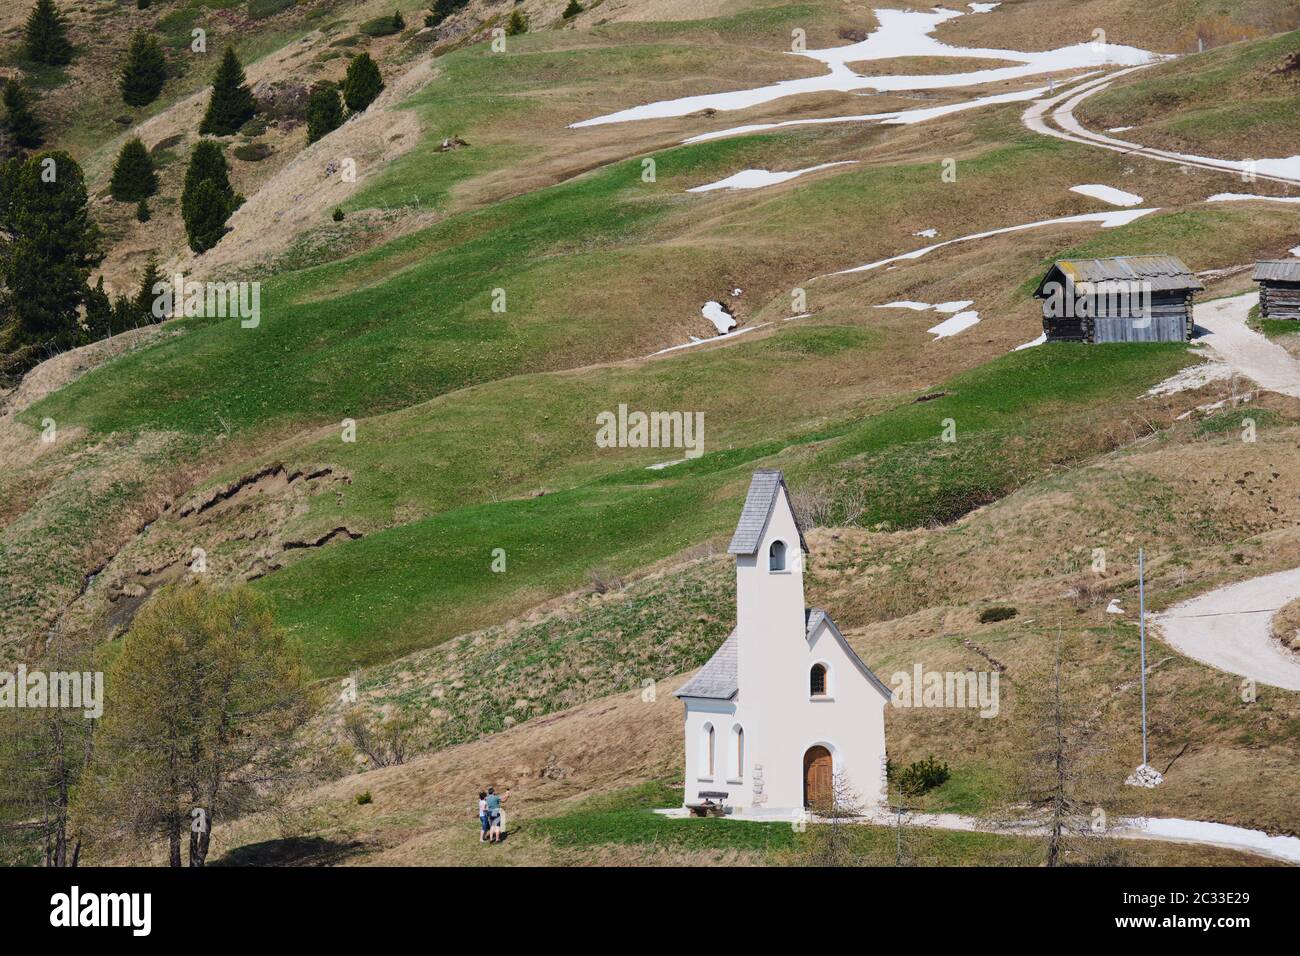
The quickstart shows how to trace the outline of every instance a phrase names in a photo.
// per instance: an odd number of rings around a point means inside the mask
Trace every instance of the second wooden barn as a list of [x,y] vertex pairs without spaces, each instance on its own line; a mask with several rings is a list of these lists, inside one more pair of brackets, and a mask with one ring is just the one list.
[[1189,341],[1193,333],[1193,296],[1204,287],[1179,259],[1171,255],[1144,255],[1106,258],[1058,260],[1045,274],[1034,295],[1043,302],[1043,329],[1048,341],[1080,341],[1092,343],[1171,341]]
[[1294,260],[1264,261],[1257,262],[1253,278],[1260,285],[1260,318],[1299,320],[1300,316],[1300,259]]

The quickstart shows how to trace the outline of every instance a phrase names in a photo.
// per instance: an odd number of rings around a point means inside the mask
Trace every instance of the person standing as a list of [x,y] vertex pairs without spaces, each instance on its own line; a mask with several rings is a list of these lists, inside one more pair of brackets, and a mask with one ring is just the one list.
[[496,794],[494,788],[489,786],[485,800],[486,807],[489,818],[489,842],[495,843],[500,842],[504,827],[503,823],[504,817],[502,806],[511,793],[508,789],[504,796]]
[[479,802],[478,807],[481,830],[480,835],[480,842],[486,842],[488,838],[490,825],[490,818],[487,807],[487,793],[482,791],[479,794]]

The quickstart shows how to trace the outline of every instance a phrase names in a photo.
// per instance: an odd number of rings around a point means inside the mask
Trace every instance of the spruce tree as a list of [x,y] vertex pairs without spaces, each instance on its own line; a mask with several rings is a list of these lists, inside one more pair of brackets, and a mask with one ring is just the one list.
[[147,199],[141,198],[137,204],[136,213],[136,220],[142,223],[150,221],[151,217],[151,211]]
[[113,310],[108,296],[103,287],[103,276],[101,275],[96,286],[90,287],[86,290],[82,340],[86,342],[97,341],[112,336],[112,322]]
[[373,59],[364,52],[352,60],[343,82],[342,93],[348,108],[354,112],[360,112],[367,108],[384,88],[381,74]]
[[135,307],[152,323],[162,322],[162,318],[153,314],[153,306],[157,296],[154,290],[154,285],[163,280],[158,270],[156,259],[151,255],[146,264],[145,269],[142,275],[140,288],[135,299]]
[[211,97],[204,117],[199,128],[199,134],[232,135],[256,113],[256,102],[246,82],[245,74],[232,47],[227,46],[213,82]]
[[392,21],[394,29],[399,31],[405,29],[405,21],[400,11],[395,10]]
[[155,36],[144,30],[139,30],[132,36],[120,77],[120,88],[123,101],[129,106],[145,106],[159,96],[166,79],[166,62],[161,48]]
[[516,9],[511,12],[505,31],[507,36],[514,36],[526,33],[529,29],[529,20],[520,10]]
[[181,209],[191,250],[200,253],[212,247],[223,236],[225,223],[238,204],[229,182],[227,164],[220,144],[213,140],[205,139],[195,145],[186,173],[181,200]]
[[3,304],[17,320],[17,337],[21,343],[66,349],[79,339],[78,309],[86,299],[88,270],[104,258],[99,249],[99,231],[89,216],[84,178],[79,165],[66,152],[54,151],[32,155],[17,170],[0,223],[0,231],[8,235],[0,259],[0,286],[3,290]]
[[34,112],[34,97],[24,83],[15,78],[6,82],[1,97],[5,107],[5,125],[20,146],[26,149],[38,148],[44,140],[42,124]]
[[568,4],[562,13],[562,17],[567,20],[576,16],[585,10],[577,0],[569,0]]
[[332,84],[320,84],[312,90],[306,109],[306,115],[308,131],[308,143],[314,142],[340,126],[343,119],[342,106],[337,88]]
[[157,186],[157,179],[149,152],[139,138],[133,138],[125,143],[120,151],[114,166],[110,187],[110,193],[114,200],[121,202],[138,202],[153,194]]
[[29,59],[47,65],[65,65],[72,61],[73,48],[67,37],[66,23],[52,0],[37,0],[25,24],[24,52]]

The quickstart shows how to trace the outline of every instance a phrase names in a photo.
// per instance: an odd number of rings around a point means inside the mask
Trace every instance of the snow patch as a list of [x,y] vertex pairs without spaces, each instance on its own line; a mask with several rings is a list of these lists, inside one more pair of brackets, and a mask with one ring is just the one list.
[[1046,226],[1079,223],[1097,223],[1103,228],[1114,228],[1128,224],[1141,217],[1157,211],[1157,207],[1139,209],[1086,214],[1021,224],[955,238],[882,260],[843,270],[830,274],[837,275],[868,271],[899,261],[917,259],[931,252],[949,245]]
[[961,311],[974,304],[972,300],[955,300],[934,305],[933,309],[938,312],[949,314]]
[[875,306],[875,308],[904,308],[916,311],[924,311],[930,309],[931,305],[927,303],[908,300],[904,300]]
[[1131,126],[1120,126],[1118,127],[1110,128],[1105,131],[1112,133],[1116,133],[1125,132],[1134,128]]
[[749,124],[689,137],[681,142],[686,145],[737,135],[796,126],[833,124],[849,122],[866,122],[875,121],[887,125],[908,125],[963,111],[997,104],[1035,99],[1049,92],[1045,86],[1033,89],[981,97],[971,100],[942,106],[891,112],[793,120],[770,123]]
[[1247,847],[1274,857],[1300,863],[1300,838],[1292,836],[1272,836],[1262,831],[1211,822],[1196,821],[1174,818],[1136,818],[1126,822],[1134,828],[1145,833],[1177,840],[1181,839],[1232,847]]
[[746,169],[719,181],[687,189],[686,192],[699,193],[722,189],[740,190],[761,188],[785,182],[805,174],[837,166],[855,164],[857,161],[841,161],[821,164],[798,170],[782,172],[775,172],[762,169]]
[[1233,370],[1227,363],[1216,361],[1207,361],[1186,368],[1154,386],[1147,392],[1147,396],[1157,396],[1170,395],[1197,389],[1218,381],[1229,380],[1232,376]]
[[935,340],[953,336],[979,323],[980,319],[978,311],[962,311],[926,331],[935,336]]
[[653,353],[646,357],[651,357],[720,341],[724,339],[731,339],[751,331],[765,327],[772,323],[768,322],[753,326],[748,326],[726,334],[708,338],[691,337],[691,341],[664,348]]
[[[571,129],[639,120],[680,117],[706,109],[726,111],[750,108],[785,97],[825,92],[929,90],[997,83],[1064,70],[1114,65],[1138,66],[1166,58],[1131,46],[1083,42],[1054,50],[1038,51],[956,47],[939,41],[930,35],[939,25],[965,12],[938,8],[931,11],[875,10],[878,26],[864,41],[825,49],[791,52],[824,63],[828,72],[820,76],[781,81],[761,87],[658,101],[573,123]],[[861,76],[851,70],[848,64],[907,56],[956,57],[1010,61],[1018,65],[953,74]]]
[[701,312],[706,319],[713,323],[719,335],[724,335],[737,325],[736,321],[733,315],[719,302],[710,300],[701,308]]
[[1117,206],[1129,207],[1138,205],[1144,200],[1141,196],[1101,184],[1084,184],[1070,187],[1070,191],[1101,200]]
[[934,228],[928,228],[913,233],[915,237],[933,238],[938,235],[938,230]]
[[997,2],[970,2],[966,5],[975,13],[987,13],[1001,5],[1000,0]]
[[1045,344],[1046,340],[1046,333],[1044,332],[1031,341],[1017,346],[1012,349],[1013,352],[1023,350]]
[[1300,257],[1300,246],[1289,249],[1290,254],[1296,257]]
[[1300,203],[1300,197],[1280,197],[1238,193],[1220,193],[1209,197],[1204,201],[1209,202],[1248,201],[1266,201],[1286,203]]

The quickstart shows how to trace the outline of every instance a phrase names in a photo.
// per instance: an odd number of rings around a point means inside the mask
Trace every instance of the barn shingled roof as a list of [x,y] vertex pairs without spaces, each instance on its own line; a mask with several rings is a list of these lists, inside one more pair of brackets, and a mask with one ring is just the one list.
[[1203,290],[1203,285],[1180,259],[1171,255],[1140,255],[1107,258],[1058,260],[1047,272],[1035,293],[1038,298],[1046,297],[1043,288],[1057,271],[1071,279],[1076,286],[1099,283],[1142,281],[1148,283],[1152,292],[1184,290]]
[[1293,260],[1283,260],[1261,261],[1257,262],[1252,279],[1256,281],[1269,281],[1300,282],[1300,259]]
[[[753,555],[758,548],[762,535],[779,495],[778,491],[784,488],[787,500],[791,500],[789,490],[785,483],[782,472],[778,470],[762,469],[754,473],[744,506],[728,550],[732,555]],[[795,520],[803,552],[809,552],[797,514]]]

